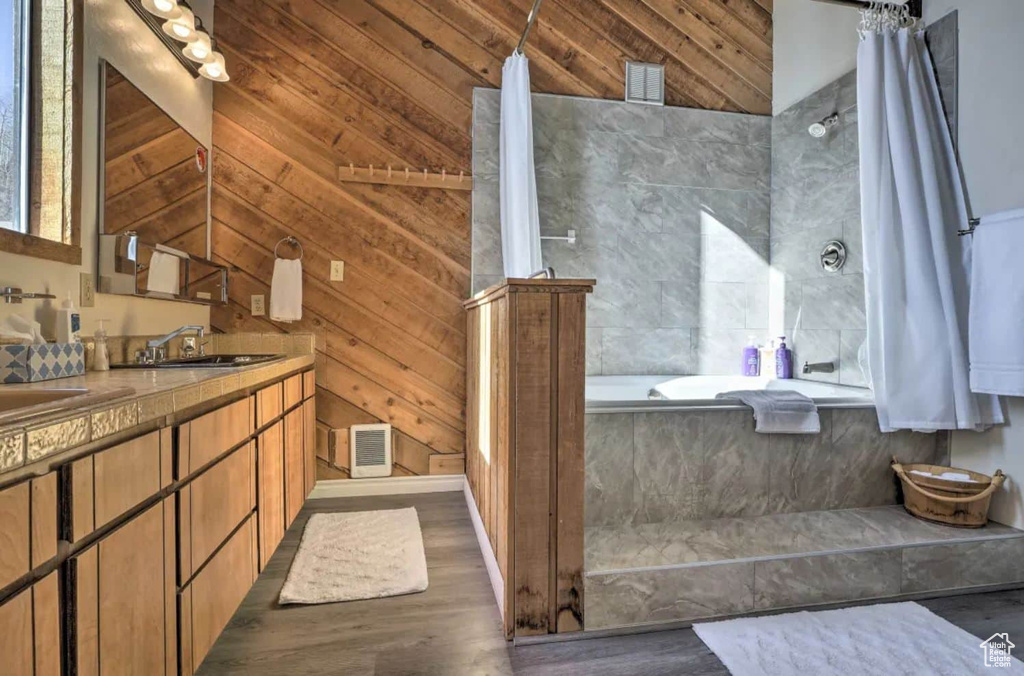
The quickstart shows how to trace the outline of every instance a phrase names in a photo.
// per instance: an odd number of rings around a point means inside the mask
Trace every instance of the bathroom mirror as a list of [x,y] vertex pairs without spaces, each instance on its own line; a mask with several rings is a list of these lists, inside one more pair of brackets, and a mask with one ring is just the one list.
[[109,63],[102,63],[102,129],[101,234],[113,235],[134,231],[144,243],[164,245],[204,259],[207,255],[208,196],[208,150]]
[[99,291],[106,293],[148,296],[208,303],[223,302],[226,285],[225,268],[208,261],[209,151],[111,64],[103,61],[101,80],[101,131],[99,223]]

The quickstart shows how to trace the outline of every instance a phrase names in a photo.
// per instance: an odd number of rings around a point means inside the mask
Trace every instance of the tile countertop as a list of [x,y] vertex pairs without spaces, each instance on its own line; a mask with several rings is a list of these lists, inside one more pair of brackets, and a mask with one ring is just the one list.
[[45,405],[0,414],[0,473],[6,473],[74,448],[102,439],[217,398],[275,379],[287,374],[313,366],[315,357],[311,354],[285,356],[279,361],[232,368],[117,369],[105,372],[89,372],[81,376],[21,385],[0,385],[3,389],[35,390],[87,388],[90,392]]

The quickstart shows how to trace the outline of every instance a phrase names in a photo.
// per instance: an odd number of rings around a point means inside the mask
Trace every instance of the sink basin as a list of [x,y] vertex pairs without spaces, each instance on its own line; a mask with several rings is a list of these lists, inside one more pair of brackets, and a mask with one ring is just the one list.
[[160,369],[171,368],[226,368],[265,363],[282,359],[285,355],[211,355],[201,357],[172,359],[152,364],[127,363],[123,364],[112,364],[110,368]]
[[62,400],[86,394],[90,391],[85,388],[44,389],[24,390],[16,388],[9,390],[0,387],[0,413],[4,413],[30,407],[35,407],[45,404],[58,402]]

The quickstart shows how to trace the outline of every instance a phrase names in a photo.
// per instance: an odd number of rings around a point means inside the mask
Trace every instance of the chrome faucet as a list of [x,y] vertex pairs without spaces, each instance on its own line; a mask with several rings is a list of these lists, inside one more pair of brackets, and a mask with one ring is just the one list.
[[[147,349],[137,351],[135,356],[138,363],[151,364],[166,360],[167,351],[165,346],[170,341],[184,333],[191,331],[196,332],[198,340],[202,341],[205,334],[205,327],[201,325],[185,325],[161,337],[147,341]],[[195,356],[196,344],[196,339],[189,337],[183,340],[183,352],[186,357]],[[205,356],[205,343],[200,342],[198,346],[199,356]]]
[[835,370],[834,362],[808,363],[806,361],[801,371],[805,374],[808,374],[817,372],[824,373],[833,373]]

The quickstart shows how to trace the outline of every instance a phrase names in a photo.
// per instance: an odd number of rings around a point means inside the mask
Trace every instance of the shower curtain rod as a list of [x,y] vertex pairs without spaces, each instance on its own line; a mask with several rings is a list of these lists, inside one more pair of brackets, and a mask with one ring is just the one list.
[[514,53],[523,54],[523,48],[527,40],[530,31],[535,21],[541,4],[543,0],[535,0],[527,19],[527,23],[520,39]]
[[[818,2],[866,9],[870,7],[872,3],[865,0],[813,0]],[[911,16],[919,19],[923,17],[922,6],[923,0],[906,0],[905,4]],[[893,2],[892,4],[900,4]]]

